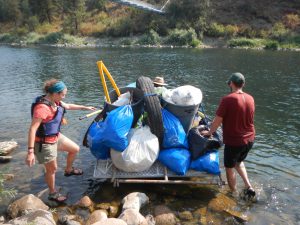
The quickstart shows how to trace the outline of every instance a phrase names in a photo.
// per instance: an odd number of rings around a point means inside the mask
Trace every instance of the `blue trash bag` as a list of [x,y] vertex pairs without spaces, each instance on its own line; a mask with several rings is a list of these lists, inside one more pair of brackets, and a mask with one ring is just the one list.
[[171,149],[167,149],[160,152],[159,155],[158,159],[161,163],[174,172],[178,175],[185,175],[190,166],[190,162],[191,156],[189,151],[185,149],[181,148],[173,148]]
[[103,124],[105,124],[101,121],[99,122],[94,122],[90,127],[88,131],[87,138],[87,142],[91,152],[97,160],[98,159],[106,159],[110,158],[110,148],[104,145],[99,136],[99,134],[97,134],[99,130],[103,129]]
[[104,128],[102,131],[102,140],[104,144],[108,147],[121,152],[125,150],[129,143],[128,142],[127,136],[132,125],[134,117],[133,111],[131,106],[129,105],[124,105],[126,106],[121,106],[107,113],[107,116],[104,122]]
[[162,109],[162,114],[164,129],[163,147],[164,149],[177,148],[184,148],[188,149],[188,139],[183,127],[178,118],[171,113],[165,109]]
[[218,175],[220,174],[219,161],[219,153],[217,150],[213,152],[207,152],[206,154],[191,162],[190,169],[192,169],[198,171],[204,171],[209,173]]

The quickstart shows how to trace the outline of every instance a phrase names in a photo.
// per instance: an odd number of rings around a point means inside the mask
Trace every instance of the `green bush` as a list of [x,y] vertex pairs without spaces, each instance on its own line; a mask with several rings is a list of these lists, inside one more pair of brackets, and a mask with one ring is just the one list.
[[53,32],[55,33],[51,33],[47,35],[39,40],[40,43],[50,44],[54,44],[63,43],[64,41],[64,34],[61,32]]
[[2,34],[0,34],[0,42],[3,43],[12,43],[17,41],[18,39],[15,35],[6,33]]
[[229,47],[259,47],[260,45],[259,41],[255,39],[242,38],[238,38],[236,39],[231,39],[228,43]]
[[279,43],[276,41],[270,40],[272,41],[267,41],[265,45],[264,49],[273,50],[278,50],[279,48]]
[[170,44],[182,46],[187,45],[191,46],[192,44],[195,45],[197,39],[200,42],[197,38],[197,36],[195,30],[192,28],[188,29],[190,30],[185,30],[175,29],[171,31],[167,39],[167,44]]
[[1,202],[3,198],[7,198],[11,199],[15,197],[17,193],[18,192],[14,189],[9,189],[5,187],[4,183],[5,181],[4,176],[2,172],[0,172],[0,202]]
[[158,33],[151,29],[148,34],[144,35],[143,36],[138,42],[139,44],[143,44],[156,45],[160,43],[160,37]]
[[128,46],[132,45],[132,41],[130,39],[126,38],[126,39],[121,40],[120,44],[123,45]]
[[27,22],[27,26],[28,24],[29,31],[33,31],[38,27],[39,23],[38,17],[36,16],[33,16],[29,17],[29,18]]
[[224,27],[224,32],[226,37],[235,37],[237,34],[239,30],[238,26],[234,25],[228,25]]
[[271,34],[272,38],[273,38],[279,41],[283,41],[286,37],[289,32],[289,30],[285,28],[284,24],[280,22],[276,23],[275,23],[271,30]]
[[224,37],[225,35],[225,27],[221,24],[216,23],[212,23],[207,30],[206,35],[212,37]]

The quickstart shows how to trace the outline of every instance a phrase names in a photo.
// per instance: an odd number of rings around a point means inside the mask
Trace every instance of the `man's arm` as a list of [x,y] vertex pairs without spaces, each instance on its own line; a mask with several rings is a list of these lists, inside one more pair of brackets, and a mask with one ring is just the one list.
[[223,118],[219,116],[216,116],[213,120],[213,121],[210,127],[210,130],[208,131],[205,130],[200,133],[204,136],[211,136],[215,131],[216,133],[216,131],[221,124],[222,124]]

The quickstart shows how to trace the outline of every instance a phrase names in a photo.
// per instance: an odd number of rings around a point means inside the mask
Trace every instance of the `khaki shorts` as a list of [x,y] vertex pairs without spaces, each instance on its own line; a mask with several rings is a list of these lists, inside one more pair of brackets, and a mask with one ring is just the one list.
[[50,144],[43,143],[40,150],[40,144],[39,142],[35,142],[34,149],[34,153],[37,160],[39,164],[43,164],[48,163],[56,159],[57,157],[58,146],[65,138],[64,136],[60,135],[59,136],[58,140],[56,143]]

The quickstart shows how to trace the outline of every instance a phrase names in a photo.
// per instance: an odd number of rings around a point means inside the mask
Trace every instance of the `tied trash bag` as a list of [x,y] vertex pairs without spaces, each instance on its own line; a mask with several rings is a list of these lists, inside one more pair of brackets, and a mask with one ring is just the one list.
[[185,175],[190,165],[190,153],[188,150],[180,148],[173,148],[171,149],[167,149],[160,152],[159,155],[158,160],[164,165],[174,172],[179,175]]
[[192,159],[194,160],[208,152],[212,151],[213,149],[215,150],[219,148],[223,145],[222,138],[219,134],[219,130],[212,135],[212,137],[206,137],[202,135],[201,136],[201,131],[209,129],[204,125],[200,125],[200,126],[193,128],[189,131],[188,137],[189,149],[191,151]]
[[145,126],[135,129],[131,129],[128,135],[129,144],[126,149],[122,152],[114,151],[116,150],[111,149],[111,157],[114,164],[118,169],[128,172],[141,172],[150,168],[157,158],[159,153],[159,143],[158,139],[155,135],[151,133],[149,126]]
[[103,129],[103,125],[104,123],[100,121],[101,122],[94,122],[90,127],[87,136],[87,142],[91,152],[97,160],[102,159],[108,159],[110,156],[110,148],[104,145],[103,143],[99,137],[99,134],[97,137],[97,132],[102,129]]
[[190,166],[190,170],[191,169],[198,171],[204,171],[209,173],[218,175],[220,174],[219,161],[219,152],[217,151],[213,151],[215,152],[209,152],[195,160],[192,161]]
[[98,124],[97,130],[91,139],[91,143],[88,143],[89,145],[97,142],[97,146],[101,146],[100,150],[105,148],[103,146],[108,148],[112,148],[118,151],[124,151],[128,145],[127,136],[132,124],[133,120],[133,113],[132,109],[130,105],[125,105],[127,106],[122,106],[117,108],[113,110],[108,113],[106,119],[102,122]]
[[177,117],[176,117],[171,113],[165,109],[162,109],[162,113],[164,129],[163,147],[164,149],[173,148],[184,148],[188,149],[188,143],[186,134],[182,125]]

